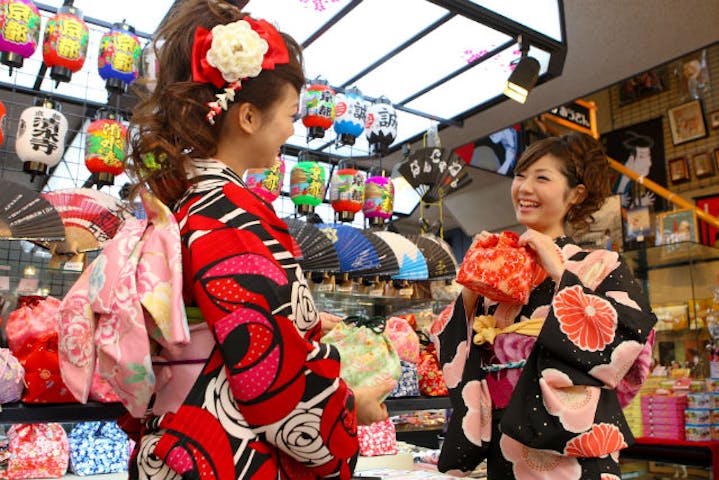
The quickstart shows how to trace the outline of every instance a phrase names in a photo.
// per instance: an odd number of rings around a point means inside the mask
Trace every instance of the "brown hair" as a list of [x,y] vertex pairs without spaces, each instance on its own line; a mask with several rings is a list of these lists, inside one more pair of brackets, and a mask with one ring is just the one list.
[[573,188],[582,183],[586,188],[586,197],[581,203],[572,206],[567,213],[565,220],[576,232],[586,231],[595,220],[591,215],[598,211],[610,193],[608,161],[601,144],[591,136],[581,133],[573,132],[559,137],[551,137],[540,140],[530,145],[517,162],[514,172],[522,172],[544,156],[550,154],[561,161],[561,172],[566,177],[569,187]]
[[[214,155],[227,113],[215,117],[215,125],[211,125],[205,117],[209,111],[208,102],[216,100],[215,95],[221,92],[210,83],[199,83],[192,80],[191,55],[195,31],[198,26],[210,30],[216,25],[231,23],[247,16],[240,10],[247,2],[229,2],[221,0],[184,0],[167,17],[156,34],[154,42],[158,66],[157,81],[154,91],[140,101],[134,109],[131,124],[131,150],[126,169],[138,185],[147,185],[165,204],[172,205],[186,190],[186,165],[189,158],[210,158]],[[284,86],[289,83],[299,92],[305,82],[303,70],[301,48],[295,40],[287,34],[281,33],[289,52],[290,63],[277,65],[271,70],[264,70],[256,77],[243,80],[241,89],[236,94],[233,104],[248,102],[265,111],[280,98]],[[146,166],[152,160],[160,167],[152,170]]]

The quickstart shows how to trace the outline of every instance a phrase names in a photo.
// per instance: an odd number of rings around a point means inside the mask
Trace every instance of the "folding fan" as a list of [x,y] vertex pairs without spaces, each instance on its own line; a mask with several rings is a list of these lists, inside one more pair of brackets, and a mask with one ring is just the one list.
[[19,184],[5,180],[0,180],[0,238],[16,240],[51,241],[59,241],[65,239],[65,229],[59,214],[51,203],[42,197],[39,193]]
[[457,263],[451,252],[444,247],[436,237],[424,235],[405,235],[411,242],[417,245],[425,258],[427,265],[429,279],[450,279],[456,277],[457,267]]
[[293,217],[289,217],[284,219],[290,233],[296,241],[301,251],[301,259],[299,259],[299,263],[303,270],[309,272],[338,272],[340,269],[340,263],[335,249],[329,238],[315,225]]
[[435,202],[470,183],[471,179],[466,168],[466,164],[456,153],[437,147],[420,149],[410,154],[408,158],[401,163],[397,169],[425,202]]
[[380,263],[377,252],[370,241],[363,235],[359,229],[345,224],[317,224],[317,227],[331,240],[339,258],[340,266],[340,272],[351,272],[361,270],[365,270],[379,267]]
[[380,264],[378,267],[365,269],[352,272],[353,277],[388,276],[394,275],[399,273],[399,262],[394,252],[386,242],[372,231],[368,230],[357,230],[368,239],[377,253],[378,259]]
[[399,273],[392,276],[393,279],[404,280],[428,280],[429,274],[426,261],[422,253],[417,246],[404,236],[396,233],[384,231],[375,231],[374,233],[385,241],[394,252],[399,262]]
[[53,205],[60,215],[66,231],[66,241],[71,247],[72,251],[79,253],[101,249],[107,241],[113,237],[126,218],[133,216],[133,214],[120,199],[94,189],[84,188],[74,188],[43,193],[42,196]]

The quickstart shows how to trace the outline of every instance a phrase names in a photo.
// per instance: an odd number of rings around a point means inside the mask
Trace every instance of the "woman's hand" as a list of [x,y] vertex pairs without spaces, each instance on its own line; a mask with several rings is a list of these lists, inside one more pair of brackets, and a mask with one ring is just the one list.
[[519,239],[519,245],[531,248],[537,255],[537,260],[549,276],[558,284],[564,271],[564,263],[559,249],[552,238],[533,229],[529,229],[521,235]]
[[380,400],[390,393],[396,385],[395,380],[388,380],[379,385],[370,387],[358,387],[353,390],[355,398],[358,425],[368,425],[388,418],[388,413],[386,405]]
[[331,314],[327,312],[319,312],[319,316],[321,324],[321,334],[324,335],[333,329],[338,323],[342,321],[341,317]]

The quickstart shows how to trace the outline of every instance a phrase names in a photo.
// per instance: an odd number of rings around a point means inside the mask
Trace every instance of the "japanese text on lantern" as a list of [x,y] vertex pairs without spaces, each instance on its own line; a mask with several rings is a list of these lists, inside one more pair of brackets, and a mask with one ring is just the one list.
[[37,151],[42,148],[47,155],[51,155],[54,150],[58,148],[59,138],[60,118],[59,114],[55,113],[46,118],[42,112],[37,112],[33,120],[33,127],[30,142],[33,149]]
[[397,124],[397,119],[395,113],[391,113],[388,111],[385,110],[378,112],[379,118],[379,127],[388,127],[393,126]]
[[16,3],[9,5],[9,11],[6,17],[6,22],[4,26],[3,37],[5,37],[8,41],[18,43],[28,43],[29,22],[32,11],[26,5]]
[[321,177],[323,172],[321,167],[315,164],[311,169],[310,179],[309,180],[307,190],[308,194],[314,197],[318,198],[322,198],[322,189],[324,185]]
[[106,155],[104,162],[111,165],[120,162],[115,153],[117,151],[122,151],[123,147],[123,133],[119,124],[111,123],[106,123],[103,127],[101,136],[103,139],[101,142],[101,147],[104,155]]
[[112,66],[114,70],[121,72],[129,72],[133,71],[133,59],[134,61],[133,53],[137,46],[137,41],[132,37],[128,35],[121,35],[116,36],[116,50],[113,59]]
[[76,59],[80,58],[80,51],[81,49],[80,40],[83,34],[83,29],[81,23],[71,20],[65,20],[62,24],[61,34],[58,43],[57,51],[59,56],[69,59]]

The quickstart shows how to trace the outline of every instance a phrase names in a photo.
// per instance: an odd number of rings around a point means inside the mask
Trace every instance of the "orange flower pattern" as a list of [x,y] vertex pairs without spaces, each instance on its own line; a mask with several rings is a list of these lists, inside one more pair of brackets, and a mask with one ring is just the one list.
[[576,345],[582,350],[595,352],[601,350],[614,340],[617,323],[617,313],[609,301],[595,295],[585,294],[581,286],[575,285],[559,291],[553,302],[554,312],[559,322],[561,331]]
[[564,452],[566,456],[575,457],[601,457],[620,450],[628,446],[624,439],[624,437],[617,426],[606,423],[602,423],[593,426],[591,430],[580,435],[568,442]]

